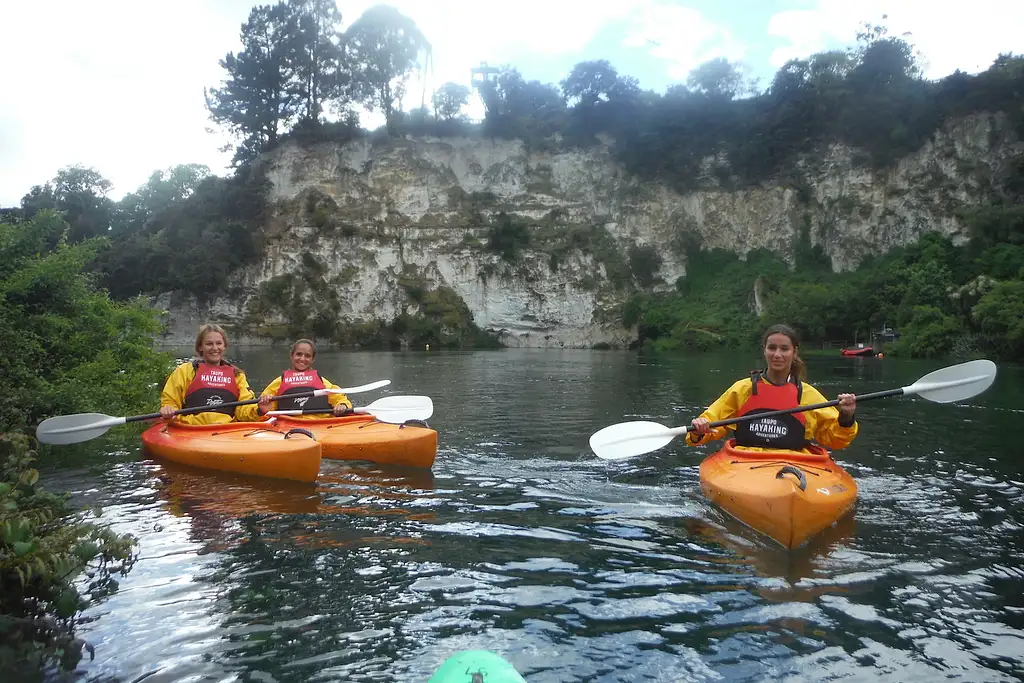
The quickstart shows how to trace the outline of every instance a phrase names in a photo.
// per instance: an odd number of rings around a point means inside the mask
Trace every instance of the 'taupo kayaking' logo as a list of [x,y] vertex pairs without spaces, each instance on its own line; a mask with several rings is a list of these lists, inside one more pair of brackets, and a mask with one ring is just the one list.
[[224,402],[223,398],[219,396],[212,396],[207,399],[206,404],[208,406],[220,405]]

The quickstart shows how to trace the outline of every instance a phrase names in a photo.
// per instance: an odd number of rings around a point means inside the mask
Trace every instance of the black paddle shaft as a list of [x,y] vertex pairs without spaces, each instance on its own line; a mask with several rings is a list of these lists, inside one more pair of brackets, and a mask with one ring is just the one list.
[[[180,409],[175,412],[175,415],[182,415],[203,412],[207,412],[214,408],[238,407],[238,406],[255,404],[259,402],[259,398],[248,400],[224,403],[218,404],[214,406],[202,406],[191,408]],[[159,412],[150,414],[126,417],[125,422],[131,422],[151,420],[162,418]],[[307,392],[289,394],[287,398],[297,398],[309,396],[313,396],[316,390],[311,390]]]
[[[826,402],[766,412],[752,414],[711,422],[708,427],[713,428],[757,420],[767,417],[771,417],[802,412],[835,406],[841,402],[837,399]],[[856,400],[860,402],[868,400],[903,395],[904,388],[899,388],[864,394],[857,396]]]

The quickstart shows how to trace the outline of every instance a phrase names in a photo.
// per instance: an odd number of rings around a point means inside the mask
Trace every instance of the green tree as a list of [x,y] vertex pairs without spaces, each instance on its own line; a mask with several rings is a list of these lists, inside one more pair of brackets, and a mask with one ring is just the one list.
[[989,335],[999,350],[1011,357],[1024,358],[1024,268],[1016,279],[997,283],[993,289],[982,297],[971,313],[974,320],[985,334]]
[[715,97],[719,97],[731,100],[740,96],[753,93],[755,89],[755,84],[746,78],[740,65],[729,61],[724,58],[718,57],[703,63],[692,70],[687,79],[687,86],[693,91]]
[[274,5],[261,5],[252,9],[246,22],[242,25],[240,37],[244,49],[236,55],[230,52],[219,63],[228,74],[220,88],[212,88],[205,92],[206,104],[213,121],[226,127],[241,140],[234,159],[237,164],[250,161],[276,142],[280,134],[298,115],[300,102],[295,85],[297,57],[295,18],[289,6],[282,1]]
[[560,84],[563,95],[568,103],[578,106],[594,106],[601,102],[606,102],[614,95],[619,84],[619,75],[615,68],[606,60],[594,60],[581,62],[575,65],[568,75]]
[[343,62],[342,36],[338,28],[342,17],[335,0],[290,0],[289,7],[292,13],[293,26],[296,31],[293,74],[295,94],[301,104],[300,121],[319,126],[326,103],[333,102],[344,105],[342,98],[348,78]]
[[76,242],[96,236],[105,235],[110,229],[115,217],[115,203],[106,196],[112,188],[112,183],[94,169],[74,165],[60,169],[53,180],[41,186],[34,186],[23,198],[21,204],[24,217],[31,220],[40,210],[55,209],[63,213],[68,225],[67,239],[71,242]]
[[119,224],[120,229],[138,229],[153,216],[167,210],[176,203],[184,200],[193,194],[203,180],[211,176],[210,169],[204,164],[182,164],[163,170],[154,171],[146,182],[134,192],[126,194],[118,204]]
[[448,82],[439,87],[433,96],[433,105],[436,119],[449,121],[458,118],[463,108],[468,104],[470,92],[468,87],[452,82]]
[[129,571],[134,559],[132,538],[115,534],[67,505],[66,498],[41,488],[27,432],[46,416],[104,409],[115,414],[131,414],[154,404],[171,356],[154,352],[152,340],[160,325],[155,312],[140,302],[117,304],[95,289],[84,268],[107,238],[90,239],[71,245],[64,238],[70,228],[59,213],[46,209],[17,224],[0,223],[0,344],[17,352],[0,355],[0,371],[6,390],[0,401],[0,680],[41,679],[44,669],[72,670],[81,658],[85,643],[74,636],[80,610],[117,589],[116,574]]
[[376,5],[365,12],[349,28],[345,36],[347,52],[346,58],[353,70],[352,91],[355,99],[385,116],[389,131],[395,132],[395,115],[400,109],[411,74],[418,64],[421,52],[430,51],[430,45],[413,21],[390,6]]

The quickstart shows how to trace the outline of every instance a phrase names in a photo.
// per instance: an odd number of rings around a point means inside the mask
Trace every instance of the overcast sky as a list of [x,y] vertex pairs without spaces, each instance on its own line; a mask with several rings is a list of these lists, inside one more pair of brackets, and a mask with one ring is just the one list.
[[[203,101],[203,87],[218,85],[223,75],[217,61],[238,47],[239,28],[256,2],[246,0],[51,0],[45,2],[0,1],[0,59],[4,76],[0,93],[0,206],[15,206],[32,185],[47,182],[64,165],[80,164],[93,167],[113,182],[112,199],[138,188],[153,171],[184,163],[204,163],[222,175],[232,154],[218,151],[228,139],[212,132]],[[851,44],[861,21],[878,21],[885,12],[892,33],[912,32],[911,40],[926,58],[926,76],[936,79],[958,69],[973,73],[985,69],[1000,52],[1024,53],[1024,0],[975,0],[948,4],[948,10],[935,0],[464,0],[393,0],[390,4],[415,20],[433,46],[433,69],[410,87],[405,108],[418,106],[423,95],[447,80],[469,84],[470,68],[483,61],[517,66],[526,78],[556,83],[580,60],[605,58],[623,73],[637,77],[642,87],[660,91],[680,80],[697,64],[717,56],[742,61],[764,87],[785,60]],[[374,2],[339,0],[344,24],[349,24]],[[379,117],[363,116],[364,127],[379,125]]]

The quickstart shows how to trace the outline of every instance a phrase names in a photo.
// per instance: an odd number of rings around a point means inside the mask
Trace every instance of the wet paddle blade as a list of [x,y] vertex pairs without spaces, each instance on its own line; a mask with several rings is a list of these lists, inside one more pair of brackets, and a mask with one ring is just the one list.
[[125,423],[125,418],[96,413],[78,414],[52,417],[45,420],[38,425],[36,431],[36,438],[42,443],[56,445],[63,445],[84,442],[102,435],[111,428]]
[[612,425],[604,428],[593,434],[590,439],[590,447],[598,457],[608,460],[626,459],[662,448],[667,445],[678,435],[685,432],[685,428],[670,429],[659,423],[648,421],[632,421]]
[[911,386],[902,388],[904,395],[919,395],[923,398],[939,403],[949,403],[964,400],[980,394],[991,386],[997,374],[996,364],[989,360],[975,360],[934,371],[922,377]]
[[370,414],[381,421],[400,424],[408,420],[425,420],[433,415],[433,404],[429,396],[412,396],[394,396],[378,399],[366,407],[356,408],[356,412]]

